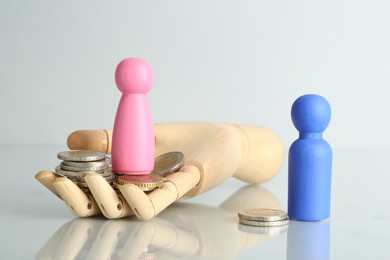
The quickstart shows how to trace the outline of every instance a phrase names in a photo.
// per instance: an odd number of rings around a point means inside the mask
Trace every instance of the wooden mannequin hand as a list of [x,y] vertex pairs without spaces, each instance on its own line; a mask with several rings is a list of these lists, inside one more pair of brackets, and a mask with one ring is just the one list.
[[[86,194],[68,178],[58,177],[50,171],[40,171],[35,178],[55,194],[64,200],[72,212],[77,216],[86,217],[101,213],[108,218],[120,218],[134,214],[141,219],[150,219],[177,200],[194,196],[213,188],[233,175],[238,178],[251,183],[259,183],[269,180],[277,173],[281,165],[283,154],[283,149],[279,139],[272,131],[260,127],[240,126],[223,124],[203,123],[170,123],[155,125],[156,147],[156,156],[171,151],[180,151],[185,155],[186,163],[178,172],[172,174],[165,178],[163,186],[147,194],[140,190],[137,186],[130,184],[120,186],[120,194],[116,192],[100,175],[91,173],[86,176],[85,180],[92,194]],[[88,131],[77,131],[71,134],[68,139],[68,145],[70,149],[78,149],[99,150],[110,153],[111,131],[107,130],[90,130]]]
[[42,171],[37,173],[35,178],[66,203],[73,214],[80,217],[89,217],[101,213],[106,217],[110,219],[120,218],[136,214],[138,218],[143,220],[152,218],[198,184],[200,179],[200,174],[196,167],[189,165],[181,168],[179,172],[174,173],[165,178],[163,186],[151,192],[147,195],[137,186],[132,184],[122,185],[118,185],[121,193],[117,193],[105,179],[100,175],[96,173],[90,173],[85,176],[85,181],[91,193],[86,193],[79,188],[76,184],[69,179],[64,177],[59,177],[51,171]]

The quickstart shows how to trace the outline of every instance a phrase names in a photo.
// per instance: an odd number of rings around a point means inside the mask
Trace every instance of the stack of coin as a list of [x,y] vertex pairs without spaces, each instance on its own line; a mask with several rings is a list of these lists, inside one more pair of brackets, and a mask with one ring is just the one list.
[[115,175],[112,171],[110,167],[111,159],[107,157],[105,153],[97,151],[87,150],[72,150],[58,153],[57,156],[58,159],[63,160],[60,165],[56,167],[56,173],[61,176],[66,177],[73,181],[79,186],[83,188],[88,188],[84,178],[88,173],[96,173],[100,174],[104,178],[111,184],[115,177]]
[[238,211],[239,223],[246,225],[262,227],[271,227],[280,226],[288,224],[289,220],[286,213],[280,210],[270,209],[265,209],[260,208],[256,209],[252,209],[240,211]]

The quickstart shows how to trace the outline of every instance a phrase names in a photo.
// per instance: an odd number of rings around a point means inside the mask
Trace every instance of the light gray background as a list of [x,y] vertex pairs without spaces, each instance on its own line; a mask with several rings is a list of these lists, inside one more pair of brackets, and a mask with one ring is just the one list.
[[155,122],[180,121],[213,121],[263,125],[274,129],[281,137],[286,147],[296,138],[297,132],[292,126],[289,113],[292,102],[302,94],[317,93],[326,97],[332,105],[333,119],[324,137],[337,149],[388,149],[390,142],[388,89],[390,81],[390,67],[389,2],[376,0],[364,1],[340,0],[318,1],[306,0],[286,1],[182,1],[20,1],[0,0],[0,112],[1,126],[0,143],[63,144],[71,130],[112,128],[120,93],[115,86],[113,74],[118,62],[127,57],[144,57],[153,64],[155,71],[155,85],[149,95]]
[[[390,2],[374,0],[336,0],[320,1],[310,0],[226,1],[218,0],[116,1],[0,0],[0,157],[2,161],[3,178],[0,184],[0,202],[2,210],[0,217],[0,259],[32,259],[59,228],[74,218],[63,203],[31,177],[41,169],[53,169],[59,163],[55,154],[65,148],[66,137],[72,130],[111,128],[120,96],[114,82],[114,71],[118,62],[126,57],[144,57],[153,64],[155,71],[155,84],[149,96],[155,122],[180,121],[213,121],[264,125],[273,129],[280,135],[286,147],[298,136],[289,116],[292,102],[299,96],[306,93],[319,93],[329,100],[333,109],[333,119],[324,137],[335,147],[332,195],[332,210],[330,238],[330,259],[382,259],[387,257],[390,218],[388,181],[390,146],[390,128],[388,90],[390,79]],[[293,259],[288,254],[288,231],[263,244],[257,244],[248,251],[240,252],[235,259]],[[195,198],[190,202],[216,207],[245,184],[231,177],[227,182],[209,192]],[[287,209],[287,168],[285,159],[283,166],[276,178],[264,185],[279,201],[282,208]],[[239,233],[233,220],[226,223],[221,218],[221,225],[234,227],[233,236],[216,237],[213,229],[208,229],[201,237],[210,237],[222,244]],[[208,211],[208,217],[220,221],[213,211]],[[190,215],[188,222],[191,231],[194,225]],[[16,176],[18,192],[14,192]]]

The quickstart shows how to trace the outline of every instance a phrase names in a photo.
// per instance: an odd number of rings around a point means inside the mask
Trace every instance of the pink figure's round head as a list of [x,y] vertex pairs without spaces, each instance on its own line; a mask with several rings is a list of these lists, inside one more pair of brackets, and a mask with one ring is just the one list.
[[128,58],[121,61],[118,65],[115,72],[115,78],[116,84],[119,90],[123,93],[145,93],[149,92],[153,84],[154,78],[153,68],[150,63],[143,59],[139,58]]

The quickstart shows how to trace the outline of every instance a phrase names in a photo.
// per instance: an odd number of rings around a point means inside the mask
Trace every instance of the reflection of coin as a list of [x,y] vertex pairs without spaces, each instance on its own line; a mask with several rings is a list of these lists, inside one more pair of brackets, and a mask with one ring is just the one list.
[[183,166],[184,162],[184,157],[183,153],[174,151],[176,152],[171,152],[158,156],[155,160],[155,162],[153,172],[161,174],[163,176],[177,171]]
[[238,230],[239,230],[246,233],[261,234],[269,235],[271,236],[275,236],[287,231],[288,227],[288,225],[273,226],[269,227],[257,226],[247,225],[239,224],[238,226]]
[[138,186],[142,191],[150,191],[162,186],[163,184],[163,178],[160,174],[156,173],[151,173],[153,174],[139,175],[119,175],[115,181],[114,186],[129,184],[133,184]]
[[101,160],[105,158],[105,153],[99,151],[87,150],[73,150],[69,151],[64,151],[57,154],[57,158],[62,160],[71,161],[94,161]]
[[288,224],[289,220],[287,219],[276,221],[258,221],[242,219],[239,219],[239,221],[241,224],[254,226],[265,227],[271,227],[284,225]]
[[137,259],[155,259],[159,259],[160,253],[162,253],[162,250],[156,247],[149,245],[143,250],[143,251],[139,257]]
[[273,209],[266,209],[259,208],[255,209],[252,209],[240,211],[238,213],[238,217],[241,219],[253,221],[269,222],[272,221],[279,221],[287,219],[287,214],[284,212],[279,210]]

